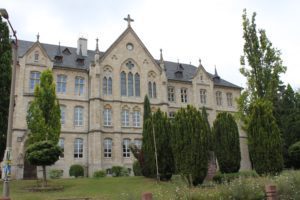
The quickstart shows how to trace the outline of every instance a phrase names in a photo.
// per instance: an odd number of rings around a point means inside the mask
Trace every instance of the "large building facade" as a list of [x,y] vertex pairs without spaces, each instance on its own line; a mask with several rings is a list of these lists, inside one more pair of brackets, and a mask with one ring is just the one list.
[[[198,67],[183,63],[164,61],[161,51],[160,59],[155,60],[132,28],[128,18],[128,27],[105,52],[100,52],[97,43],[96,50],[92,51],[87,49],[87,39],[79,38],[77,42],[77,48],[46,44],[39,42],[19,41],[17,74],[15,96],[15,107],[13,123],[12,143],[13,163],[13,179],[30,178],[41,171],[31,166],[24,160],[25,145],[28,132],[26,121],[26,117],[28,106],[33,99],[33,93],[35,85],[39,84],[41,71],[48,69],[52,69],[56,83],[56,89],[61,109],[61,132],[59,144],[65,151],[57,162],[47,169],[58,169],[63,170],[63,176],[67,178],[70,165],[77,164],[84,166],[86,175],[91,176],[94,171],[102,169],[109,171],[112,166],[119,165],[131,169],[134,159],[128,146],[133,143],[140,147],[142,142],[143,102],[145,95],[149,97],[152,110],[160,109],[172,117],[177,110],[190,104],[198,108],[207,107],[208,115],[211,126],[218,112],[228,111],[233,113],[237,111],[236,99],[240,96],[241,88],[221,78],[217,73],[211,74],[205,70],[200,61]],[[241,169],[250,169],[250,164],[245,134],[240,129],[240,140],[242,157]]]

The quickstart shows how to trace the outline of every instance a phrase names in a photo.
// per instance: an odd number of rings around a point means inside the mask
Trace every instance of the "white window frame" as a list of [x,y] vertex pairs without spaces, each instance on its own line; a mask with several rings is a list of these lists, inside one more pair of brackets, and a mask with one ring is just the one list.
[[109,108],[105,108],[103,112],[104,112],[103,115],[103,125],[106,126],[112,126],[112,110]]
[[84,123],[83,116],[84,108],[80,106],[76,106],[74,109],[74,126],[83,126],[83,121]]
[[57,92],[62,94],[66,94],[66,88],[67,80],[67,76],[62,74],[58,74],[60,75],[57,75],[57,81],[56,90]]
[[168,101],[171,102],[175,102],[175,88],[176,87],[170,86],[168,88]]
[[74,141],[74,158],[83,158],[83,139],[81,138],[76,138]]
[[202,104],[206,104],[207,101],[206,100],[207,96],[206,92],[207,93],[206,89],[200,89],[200,103]]
[[187,103],[188,101],[188,89],[186,88],[181,88],[181,102],[183,103]]
[[103,151],[104,153],[104,158],[111,158],[112,156],[112,139],[110,138],[105,138],[104,141],[104,145],[103,143],[104,147]]
[[130,143],[131,143],[130,139],[123,139],[123,144],[122,142],[123,149],[122,147],[123,151],[123,157],[126,158],[130,158]]
[[40,84],[40,78],[41,72],[37,71],[31,71],[30,74],[30,80],[29,84],[30,92],[34,92],[35,87]]
[[133,126],[134,127],[140,127],[141,125],[140,118],[141,114],[140,111],[136,110],[134,110],[132,114]]
[[121,115],[122,127],[129,127],[129,110],[127,109],[122,109]]
[[85,79],[82,77],[79,76],[75,77],[75,94],[80,96],[84,94],[84,89]]

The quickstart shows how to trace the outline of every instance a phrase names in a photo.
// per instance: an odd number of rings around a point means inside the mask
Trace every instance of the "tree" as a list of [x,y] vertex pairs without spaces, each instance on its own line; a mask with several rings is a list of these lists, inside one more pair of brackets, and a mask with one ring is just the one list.
[[[253,14],[251,21],[247,18],[246,10],[244,10],[243,17],[243,37],[245,41],[244,46],[244,54],[240,59],[242,67],[239,71],[247,78],[247,86],[241,95],[238,101],[239,109],[239,116],[243,123],[248,136],[249,150],[251,160],[254,167],[259,174],[280,172],[282,169],[282,146],[278,126],[274,117],[274,106],[278,100],[278,96],[281,86],[280,75],[286,71],[286,67],[282,63],[280,56],[280,51],[273,47],[269,39],[267,38],[265,30],[261,29],[257,31],[255,21],[256,13]],[[272,166],[271,162],[276,162]],[[274,151],[274,155],[270,153]],[[261,161],[265,159],[265,163]],[[265,140],[272,139],[269,141]]]
[[239,171],[241,158],[240,147],[238,127],[233,116],[229,113],[224,112],[218,114],[216,119],[213,125],[213,130],[215,145],[215,150],[221,173],[234,173]]
[[12,55],[10,42],[9,37],[9,30],[7,24],[2,21],[2,17],[0,15],[0,92],[1,96],[0,101],[0,162],[1,162],[3,158],[6,145],[6,138],[8,122],[9,104],[10,91],[11,83],[11,65]]
[[208,135],[209,131],[201,113],[197,109],[192,106],[188,105],[187,108],[182,108],[176,113],[175,118],[173,122],[172,146],[175,164],[176,171],[186,180],[189,186],[201,184],[206,176],[208,167],[209,137]]
[[284,91],[283,89],[282,96],[279,100],[275,110],[276,114],[277,122],[281,132],[283,140],[283,152],[285,164],[285,167],[291,167],[291,161],[289,155],[288,150],[290,146],[298,141],[300,141],[300,110],[298,106],[297,108],[297,96],[294,92],[291,86],[290,87],[289,83]]
[[148,96],[146,95],[144,99],[144,107],[143,128],[143,132],[142,147],[141,152],[137,155],[139,155],[139,160],[142,171],[143,176],[150,177],[155,177],[152,175],[156,174],[155,171],[155,163],[154,148],[153,139],[152,126],[152,122],[151,118],[152,118],[150,102]]
[[170,180],[175,170],[174,169],[174,162],[171,145],[171,125],[167,116],[165,112],[164,114],[159,108],[158,111],[153,114],[153,120],[154,132],[156,137],[156,141],[158,160],[158,170],[160,175],[160,179],[163,180]]
[[[56,148],[59,138],[61,128],[60,115],[60,109],[58,101],[56,97],[55,89],[55,85],[53,81],[53,76],[51,70],[48,69],[42,72],[40,80],[40,85],[37,85],[35,89],[33,102],[31,103],[28,111],[26,120],[27,120],[28,129],[30,130],[28,140],[27,158],[31,158],[29,156],[40,155],[33,160],[34,159],[28,159],[31,164],[41,166],[43,167],[43,178],[44,182],[43,186],[47,185],[46,184],[46,170],[45,166],[53,164],[58,160],[60,154],[51,153],[50,149]],[[43,157],[50,157],[49,162],[45,162],[42,158]],[[49,147],[48,143],[53,144]],[[43,152],[40,150],[44,148]],[[32,151],[38,151],[35,153]],[[43,154],[43,156],[39,156]]]
[[252,102],[259,98],[263,98],[269,100],[274,104],[277,100],[277,95],[281,85],[280,74],[285,73],[286,68],[282,63],[280,56],[281,55],[280,51],[273,47],[271,42],[267,37],[265,30],[261,29],[260,28],[257,32],[255,20],[256,14],[254,12],[251,21],[247,17],[246,9],[244,10],[243,17],[243,37],[245,41],[244,46],[244,54],[241,58],[241,63],[242,67],[240,70],[241,74],[245,76],[247,80],[247,86],[243,92],[238,102],[240,111],[240,116],[246,126],[248,122],[249,107]]
[[206,128],[208,131],[209,145],[209,149],[210,151],[214,151],[214,140],[212,132],[210,126],[208,119],[208,115],[205,107],[203,105],[202,110],[202,112],[201,113],[205,123],[206,127]]
[[259,175],[266,174],[275,174],[282,171],[283,167],[282,144],[280,135],[280,131],[276,123],[276,121],[273,115],[273,109],[272,104],[270,101],[262,99],[258,99],[251,105],[250,110],[251,116],[250,114],[249,124],[247,129],[249,150],[252,163],[253,167]]

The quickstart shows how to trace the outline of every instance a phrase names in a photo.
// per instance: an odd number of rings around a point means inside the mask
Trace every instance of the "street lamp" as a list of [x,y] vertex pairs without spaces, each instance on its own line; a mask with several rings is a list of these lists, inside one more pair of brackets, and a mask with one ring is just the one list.
[[10,200],[9,193],[9,179],[11,172],[11,159],[12,139],[12,126],[14,107],[14,101],[15,87],[16,71],[17,61],[18,41],[16,33],[16,32],[13,28],[9,20],[9,16],[7,11],[5,10],[7,9],[0,9],[0,15],[7,20],[11,29],[12,29],[13,35],[15,37],[15,41],[13,41],[14,45],[13,52],[13,67],[12,72],[11,87],[10,94],[9,111],[8,122],[7,135],[6,148],[4,156],[4,169],[3,167],[4,174],[3,195],[3,196],[2,200]]

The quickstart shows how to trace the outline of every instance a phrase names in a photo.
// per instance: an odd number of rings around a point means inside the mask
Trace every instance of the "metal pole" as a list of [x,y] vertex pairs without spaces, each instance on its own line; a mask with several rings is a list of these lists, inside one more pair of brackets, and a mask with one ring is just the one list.
[[157,155],[156,140],[155,134],[154,123],[153,114],[152,116],[152,129],[154,144],[155,153],[156,167],[157,177],[157,181],[161,180],[160,179],[158,168],[158,162]]
[[18,40],[16,35],[16,31],[13,28],[8,18],[8,15],[5,9],[1,9],[2,12],[3,10],[5,14],[3,16],[8,22],[13,32],[15,39],[13,46],[14,46],[13,51],[13,63],[12,74],[11,87],[10,94],[9,111],[8,122],[7,135],[6,148],[4,156],[4,172],[3,195],[4,199],[10,200],[9,196],[10,192],[9,187],[9,180],[11,172],[11,159],[12,139],[12,126],[14,109],[15,99],[14,100],[15,88],[16,73],[18,50]]

